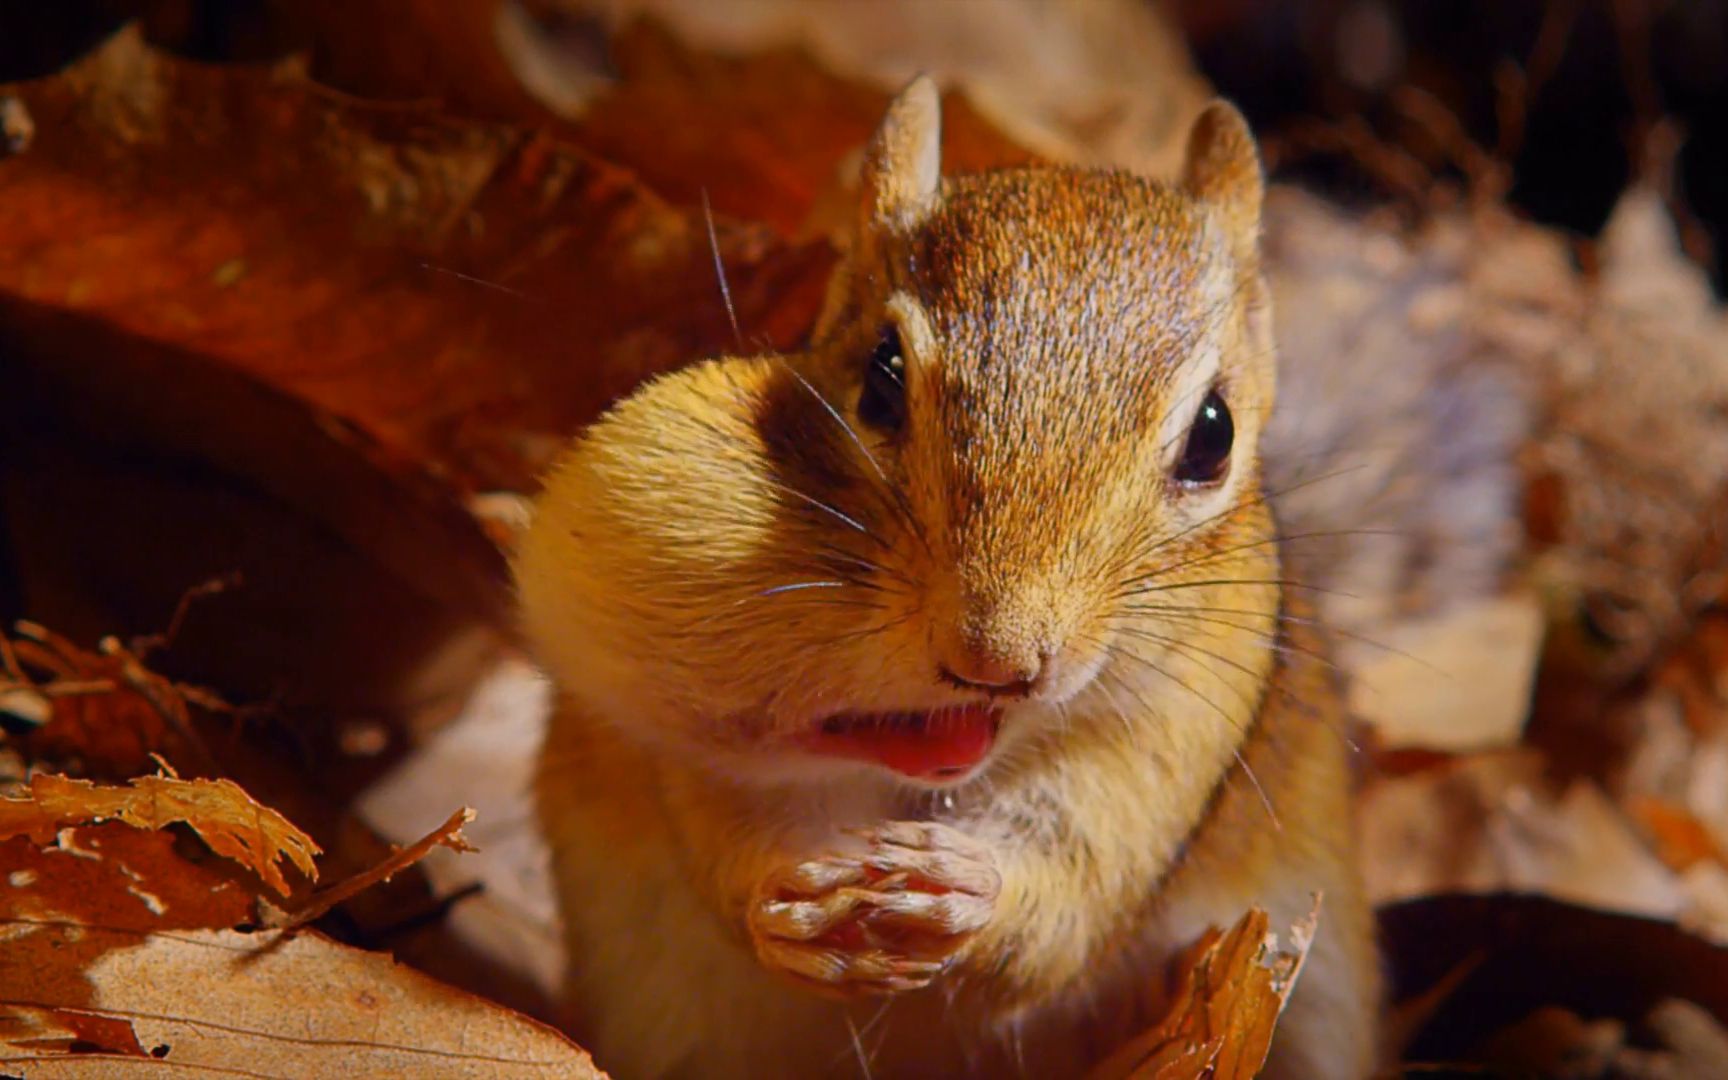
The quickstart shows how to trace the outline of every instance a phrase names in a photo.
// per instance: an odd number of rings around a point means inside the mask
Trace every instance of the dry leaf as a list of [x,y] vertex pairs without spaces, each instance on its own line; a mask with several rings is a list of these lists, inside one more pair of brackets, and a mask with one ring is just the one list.
[[0,799],[0,840],[25,835],[38,844],[47,844],[67,826],[113,820],[150,831],[181,822],[191,827],[214,852],[254,870],[278,895],[287,896],[290,890],[278,865],[284,858],[310,880],[316,880],[318,844],[275,811],[258,803],[233,781],[153,776],[135,778],[127,788],[101,787],[90,782],[39,773],[31,778],[27,797]]
[[[445,117],[430,108],[363,104],[319,89],[293,70],[221,69],[169,58],[127,31],[61,75],[5,88],[28,107],[39,133],[26,153],[0,161],[0,234],[13,256],[0,266],[0,297],[23,303],[0,309],[0,327],[50,353],[55,326],[42,310],[76,314],[249,375],[357,431],[378,460],[400,472],[433,471],[462,491],[526,487],[555,442],[648,375],[737,346],[715,279],[708,229],[699,212],[673,209],[628,174],[551,137]],[[802,334],[814,317],[832,255],[824,245],[789,247],[766,230],[721,218],[714,224],[739,323],[749,341],[785,345]],[[122,371],[134,358],[124,353],[103,360]],[[195,363],[180,394],[197,394]]]
[[[1593,910],[1535,896],[1500,894],[1484,896],[1435,896],[1391,906],[1381,911],[1380,924],[1388,953],[1397,957],[1394,999],[1407,1000],[1451,975],[1462,956],[1479,960],[1405,1053],[1408,1062],[1445,1063],[1456,1061],[1494,1035],[1542,1008],[1567,1010],[1588,1021],[1608,1020],[1636,1026],[1667,998],[1690,1001],[1722,1022],[1728,1015],[1728,949],[1707,942],[1667,922]],[[1606,1037],[1604,1050],[1614,1050],[1616,1040]]]
[[33,1005],[2,1003],[0,1007],[0,1043],[23,1053],[91,1054],[148,1057],[146,1051],[138,1043],[135,1031],[127,1020],[91,1014],[78,1009],[54,1009]]
[[287,41],[306,42],[309,75],[319,83],[364,98],[438,104],[444,112],[478,118],[543,125],[555,117],[523,87],[498,48],[504,9],[517,6],[504,0],[468,0],[454,4],[439,0],[299,0],[270,6],[278,34]]
[[1270,1049],[1275,1024],[1295,986],[1314,934],[1321,907],[1317,897],[1314,910],[1291,929],[1289,950],[1279,948],[1265,911],[1254,907],[1228,932],[1211,929],[1172,964],[1178,981],[1164,1020],[1111,1055],[1089,1075],[1094,1080],[1125,1078],[1139,1080],[1250,1080],[1258,1073]]
[[1441,614],[1384,625],[1372,645],[1356,649],[1348,700],[1353,714],[1374,725],[1377,744],[1388,749],[1418,748],[1455,753],[1511,747],[1519,742],[1527,718],[1544,626],[1543,611],[1532,596],[1518,593],[1463,603]]
[[1546,539],[1536,571],[1563,628],[1567,673],[1577,679],[1625,680],[1688,631],[1691,620],[1721,592],[1728,553],[1721,543],[1725,493],[1728,489],[1728,366],[1728,314],[1712,295],[1706,275],[1681,252],[1672,221],[1657,192],[1640,185],[1625,193],[1604,233],[1600,281],[1575,281],[1572,274],[1531,273],[1530,260],[1482,258],[1476,270],[1480,292],[1500,308],[1480,321],[1487,340],[1525,358],[1546,415],[1523,459],[1532,484],[1542,492]]
[[[171,832],[139,830],[119,823],[63,829],[50,846],[40,846],[26,836],[0,842],[0,871],[9,887],[0,892],[0,916],[9,926],[32,927],[44,922],[124,928],[143,932],[236,926],[252,919],[259,890],[258,880],[230,862],[205,855],[197,860],[179,850],[180,840]],[[88,956],[75,950],[55,962],[74,971]],[[47,978],[48,967],[38,973]]]
[[[855,157],[880,120],[890,95],[880,87],[842,80],[799,51],[757,52],[742,58],[695,52],[654,24],[636,23],[618,35],[610,51],[619,81],[580,111],[574,138],[600,157],[629,167],[662,195],[690,207],[699,206],[705,193],[719,212],[772,226],[788,237],[800,235],[822,196],[838,181],[843,163]],[[963,95],[949,93],[943,102],[943,168],[968,171],[1026,163],[1032,156],[979,117]],[[850,214],[839,220],[850,228]]]
[[194,863],[176,852],[173,835],[113,824],[62,830],[56,846],[40,847],[24,836],[0,844],[0,986],[0,1072],[28,1068],[28,1076],[130,1077],[133,1062],[159,1076],[166,1069],[200,1072],[243,1070],[249,1075],[385,1077],[419,1075],[588,1078],[598,1076],[585,1055],[557,1033],[495,1005],[446,987],[384,956],[337,945],[309,930],[288,933],[230,930],[251,918],[257,887],[220,859]]
[[[1188,126],[1210,95],[1181,40],[1157,7],[1132,0],[970,0],[966,3],[929,3],[922,0],[878,0],[867,5],[838,0],[717,5],[700,0],[545,0],[538,6],[619,23],[644,14],[663,21],[694,48],[723,56],[756,55],[797,48],[842,78],[868,80],[880,90],[895,89],[923,70],[962,90],[990,123],[1041,156],[1086,164],[1135,168],[1153,175],[1172,175],[1179,163]],[[520,76],[524,51],[542,71],[552,67],[547,48],[514,50]],[[540,93],[543,102],[579,111],[584,100]],[[797,92],[789,87],[782,107],[796,112]]]
[[1706,825],[1684,808],[1651,796],[1633,796],[1627,803],[1628,813],[1646,832],[1658,857],[1674,871],[1683,872],[1699,862],[1707,860],[1723,862],[1723,853]]
[[1595,784],[1582,779],[1556,790],[1544,775],[1539,755],[1527,750],[1469,757],[1412,775],[1378,781],[1367,790],[1358,814],[1362,829],[1361,857],[1371,898],[1379,905],[1437,894],[1510,890],[1539,893],[1578,903],[1659,918],[1678,919],[1693,903],[1684,883],[1649,850],[1617,805]]
[[[584,1053],[553,1030],[434,981],[383,956],[343,947],[309,931],[294,933],[193,930],[169,935],[47,924],[11,941],[0,967],[0,993],[13,1000],[25,994],[35,1007],[55,1015],[74,1011],[91,1022],[129,1025],[134,1045],[150,1048],[148,1060],[85,1053],[57,1054],[48,1046],[0,1048],[0,1066],[28,1067],[30,1077],[160,1076],[166,1068],[201,1074],[239,1070],[248,1075],[387,1077],[405,1076],[593,1078],[601,1076]],[[57,947],[97,945],[101,951],[73,980],[41,979],[20,972],[26,963],[52,964]]]
[[83,649],[39,624],[20,620],[14,639],[0,632],[0,709],[31,722],[24,745],[34,758],[51,760],[73,755],[86,765],[110,774],[127,775],[145,769],[158,752],[187,757],[208,771],[213,762],[193,728],[190,706],[195,704],[208,711],[231,712],[229,704],[205,689],[171,681],[148,668],[141,657],[112,637],[103,638],[96,653]]
[[1610,1072],[1615,1060],[1625,1049],[1627,1035],[1626,1024],[1616,1020],[1585,1021],[1570,1010],[1546,1006],[1495,1034],[1483,1048],[1481,1057],[1516,1075],[1552,1077],[1556,1080],[1580,1080],[1620,1074]]

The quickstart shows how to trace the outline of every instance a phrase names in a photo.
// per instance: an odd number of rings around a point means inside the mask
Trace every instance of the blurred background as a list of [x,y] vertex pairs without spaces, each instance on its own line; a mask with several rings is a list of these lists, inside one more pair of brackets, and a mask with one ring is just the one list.
[[[1633,173],[1653,153],[1658,167],[1670,170],[1685,214],[1687,252],[1711,267],[1719,289],[1724,279],[1717,254],[1728,212],[1728,0],[1164,0],[1145,0],[1165,12],[1189,43],[1202,75],[1240,104],[1271,147],[1280,174],[1318,184],[1336,196],[1373,199],[1397,184],[1395,161],[1370,179],[1342,148],[1373,136],[1409,154],[1433,173],[1459,176],[1473,167],[1468,154],[1479,150],[1510,166],[1510,202],[1534,219],[1588,237],[1598,232]],[[0,41],[0,81],[26,78],[59,69],[129,19],[139,19],[152,43],[202,60],[267,60],[302,52],[318,80],[368,96],[401,88],[400,73],[423,67],[434,54],[423,34],[474,22],[464,18],[405,16],[409,6],[376,0],[68,0],[53,4],[5,0]],[[604,16],[622,5],[598,0],[512,0],[564,45],[605,67]],[[763,7],[762,0],[744,0],[724,7]],[[327,31],[346,25],[345,44]]]

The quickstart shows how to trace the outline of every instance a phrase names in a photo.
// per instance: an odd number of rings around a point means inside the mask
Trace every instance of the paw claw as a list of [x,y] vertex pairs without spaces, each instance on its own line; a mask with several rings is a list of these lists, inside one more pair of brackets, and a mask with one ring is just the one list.
[[989,920],[1001,882],[987,848],[951,827],[932,823],[890,822],[868,829],[846,830],[870,844],[866,856],[840,855],[805,861],[767,879],[749,909],[749,927],[760,961],[814,988],[843,995],[893,993],[924,987],[954,963]]

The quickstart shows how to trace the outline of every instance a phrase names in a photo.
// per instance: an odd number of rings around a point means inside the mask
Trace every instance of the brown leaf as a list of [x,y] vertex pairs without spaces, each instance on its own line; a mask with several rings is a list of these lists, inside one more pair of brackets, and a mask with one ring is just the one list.
[[182,751],[202,767],[209,767],[209,757],[192,727],[189,700],[207,709],[227,711],[228,705],[210,692],[172,682],[146,667],[142,660],[113,637],[104,638],[97,653],[85,650],[37,623],[19,621],[16,639],[0,634],[0,709],[34,724],[22,744],[36,759],[72,756],[105,772],[124,775],[147,769],[152,754]]
[[1582,779],[1557,787],[1544,773],[1541,756],[1530,749],[1461,757],[1444,766],[1374,783],[1365,792],[1357,815],[1361,826],[1360,857],[1371,899],[1380,904],[1451,892],[1532,891],[1580,903],[1656,917],[1677,918],[1695,908],[1699,898],[1650,851],[1617,804],[1600,786]]
[[128,1019],[96,1015],[74,1009],[53,1009],[7,1002],[0,1004],[0,1042],[23,1052],[36,1052],[147,1056]]
[[[619,83],[582,111],[576,139],[601,157],[628,166],[662,194],[687,206],[699,206],[705,191],[718,211],[744,219],[766,223],[787,237],[800,235],[825,191],[837,182],[843,161],[864,144],[880,120],[890,96],[883,88],[841,78],[799,49],[778,49],[737,57],[694,51],[656,23],[635,22],[613,41],[612,58],[620,73]],[[945,95],[942,120],[944,169],[969,171],[1027,163],[1033,157],[979,115],[961,93]]]
[[1643,828],[1659,858],[1673,870],[1680,872],[1703,860],[1725,861],[1722,852],[1705,824],[1684,808],[1652,796],[1631,796],[1626,803],[1627,813]]
[[1373,725],[1378,744],[1388,750],[1417,748],[1453,752],[1504,748],[1518,744],[1526,720],[1544,624],[1540,604],[1527,593],[1515,592],[1496,597],[1452,602],[1454,606],[1441,614],[1418,619],[1406,618],[1381,629],[1372,647],[1355,650],[1348,699],[1352,714]]
[[275,811],[254,801],[242,788],[228,780],[184,780],[169,776],[136,777],[128,788],[100,787],[92,783],[48,774],[32,776],[27,798],[0,799],[0,840],[24,836],[39,844],[49,843],[60,830],[72,825],[116,820],[140,829],[155,830],[180,821],[191,827],[214,852],[254,870],[278,895],[287,896],[290,890],[277,864],[286,858],[308,879],[317,880],[314,858],[320,851],[316,843]]
[[448,988],[384,956],[337,945],[313,932],[248,932],[232,929],[250,920],[258,886],[222,860],[192,861],[178,852],[172,834],[115,824],[61,830],[56,846],[40,847],[23,835],[0,843],[0,925],[7,941],[0,958],[0,1071],[16,1072],[27,1066],[29,1076],[130,1076],[129,1060],[160,1076],[165,1068],[200,1073],[241,1070],[250,1075],[436,1075],[596,1077],[587,1057],[559,1034],[500,1007]]
[[258,881],[227,861],[206,857],[200,861],[180,852],[178,838],[171,832],[141,830],[117,822],[62,830],[46,848],[24,835],[0,842],[0,871],[10,887],[0,893],[0,921],[30,927],[46,921],[147,931],[230,927],[252,919]]
[[[1211,94],[1191,63],[1186,46],[1159,6],[1132,0],[976,0],[966,3],[929,3],[924,0],[800,0],[796,2],[717,5],[701,0],[533,0],[533,8],[579,19],[583,28],[600,19],[613,24],[644,16],[660,20],[692,51],[729,57],[803,54],[819,68],[850,81],[868,82],[884,93],[900,88],[916,71],[927,71],[958,92],[952,100],[1041,157],[1088,165],[1126,167],[1154,176],[1172,176],[1180,166],[1188,126]],[[579,117],[591,64],[579,65],[576,92],[545,93],[541,79],[557,56],[569,68],[575,49],[524,49],[518,41],[514,58],[517,72],[549,106]],[[777,113],[797,113],[807,105],[795,76],[778,101],[764,100]],[[794,117],[768,115],[763,130],[778,131],[804,126]],[[552,39],[569,24],[552,18]],[[826,137],[813,125],[808,134],[820,143]],[[951,152],[958,157],[969,152],[957,142]]]
[[1123,1077],[1141,1080],[1253,1080],[1269,1052],[1275,1024],[1298,979],[1320,914],[1318,897],[1313,912],[1291,929],[1291,950],[1281,950],[1269,930],[1269,917],[1261,908],[1250,909],[1228,933],[1211,928],[1173,964],[1178,980],[1169,1011],[1158,1025],[1119,1049],[1090,1074],[1093,1080]]
[[[501,126],[455,121],[421,107],[366,105],[322,91],[292,70],[217,69],[168,58],[125,32],[60,76],[8,88],[34,116],[38,133],[28,152],[0,161],[0,241],[13,256],[0,265],[0,330],[35,306],[71,312],[247,373],[354,428],[386,464],[441,473],[460,490],[527,486],[554,442],[648,375],[735,346],[701,215],[671,208],[629,175],[557,140]],[[741,328],[753,343],[786,344],[805,332],[819,303],[830,254],[824,245],[789,247],[764,230],[721,219],[715,226]],[[37,349],[52,351],[51,326],[29,319]]]
[[[450,989],[383,956],[340,946],[317,934],[188,930],[170,934],[45,922],[10,944],[0,960],[0,995],[61,1016],[74,1011],[89,1024],[130,1024],[135,1045],[149,1048],[153,1059],[135,1075],[161,1075],[164,1068],[203,1073],[243,1069],[248,1075],[389,1077],[436,1074],[499,1077],[599,1077],[586,1055],[555,1031],[472,996]],[[132,1076],[122,1057],[57,1054],[52,1046],[0,1048],[0,1064],[30,1065],[30,1076]],[[67,968],[67,958],[84,957],[82,968]]]
[[1537,896],[1501,894],[1485,896],[1437,896],[1386,907],[1379,915],[1387,955],[1394,961],[1393,999],[1405,1001],[1453,975],[1461,956],[1480,959],[1409,1047],[1407,1061],[1446,1062],[1465,1058],[1492,1034],[1544,1007],[1567,1008],[1587,1020],[1611,1019],[1635,1025],[1665,998],[1693,1001],[1721,1021],[1728,1017],[1728,952],[1666,922],[1580,907]]
[[299,0],[271,6],[277,37],[308,42],[308,73],[320,83],[366,98],[436,102],[445,111],[484,119],[544,123],[554,117],[522,87],[496,46],[501,0],[469,0],[454,4],[436,0]]

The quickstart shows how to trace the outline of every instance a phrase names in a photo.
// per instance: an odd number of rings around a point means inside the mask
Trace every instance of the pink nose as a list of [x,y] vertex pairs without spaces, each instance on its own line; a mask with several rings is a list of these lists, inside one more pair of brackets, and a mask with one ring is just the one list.
[[1043,659],[1035,653],[1016,655],[978,647],[956,647],[939,664],[940,674],[944,681],[963,688],[983,690],[995,694],[1028,694],[1043,671]]

